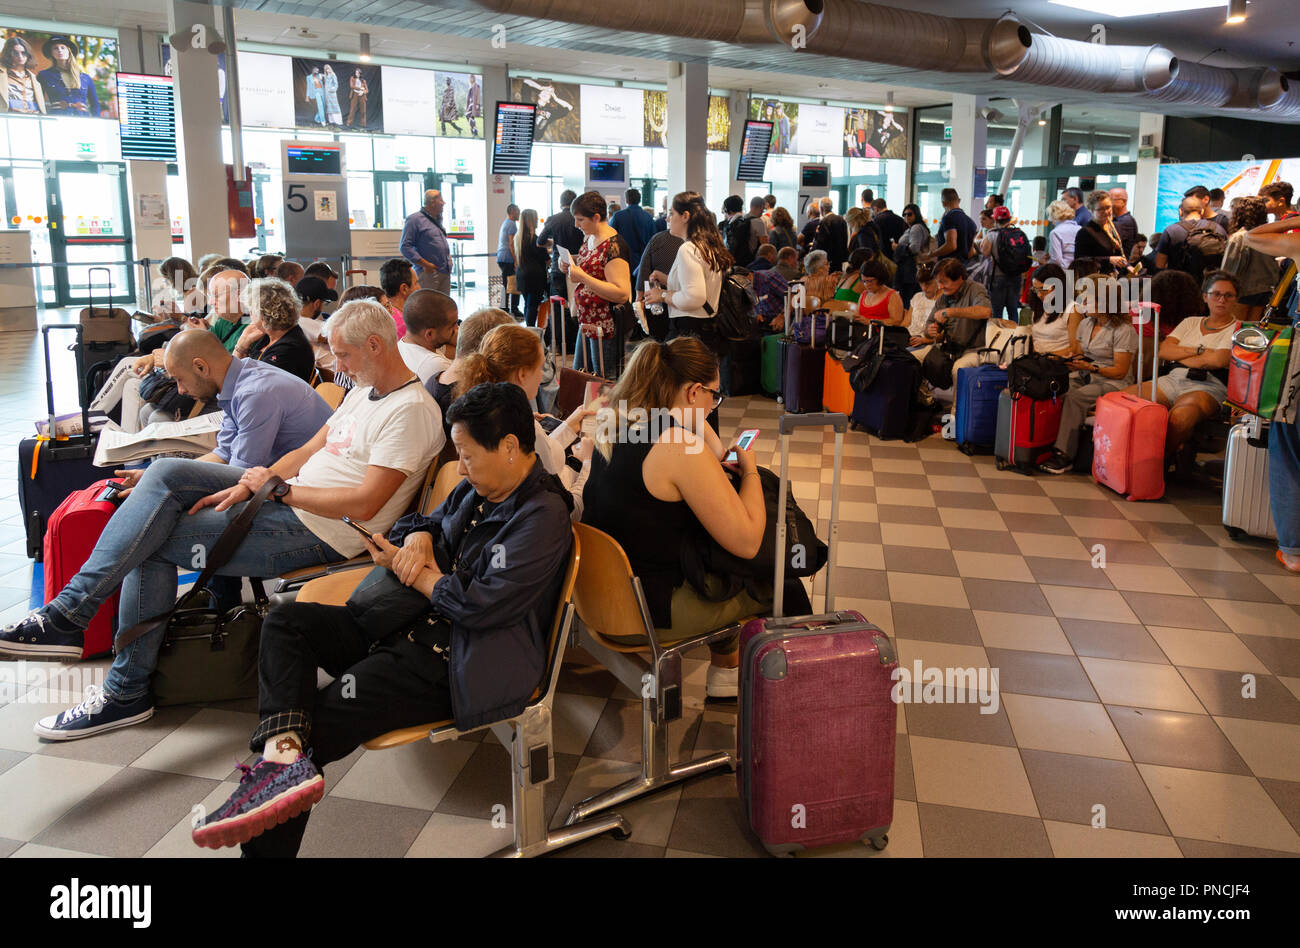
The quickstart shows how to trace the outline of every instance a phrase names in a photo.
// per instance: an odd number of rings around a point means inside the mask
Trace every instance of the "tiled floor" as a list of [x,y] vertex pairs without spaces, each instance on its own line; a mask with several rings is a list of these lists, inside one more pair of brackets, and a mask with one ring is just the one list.
[[[996,470],[991,457],[967,457],[935,435],[913,446],[852,433],[846,439],[837,606],[859,609],[895,637],[903,665],[999,670],[997,706],[955,702],[903,704],[898,712],[894,824],[884,853],[853,844],[814,855],[895,856],[1187,856],[1300,854],[1300,579],[1280,570],[1267,543],[1231,541],[1220,525],[1216,495],[1174,488],[1163,502],[1130,504],[1079,476],[1029,478]],[[253,705],[163,709],[147,725],[64,745],[40,744],[29,728],[47,707],[23,702],[21,686],[0,700],[0,856],[52,854],[210,856],[188,840],[192,807],[218,805],[232,788],[255,716]],[[483,855],[506,843],[508,831],[493,827],[494,806],[509,804],[507,755],[491,736],[439,746],[419,744],[384,752],[360,751],[326,769],[328,793],[311,820],[303,855]],[[576,656],[563,675],[555,712],[556,778],[548,789],[549,813],[558,824],[572,803],[632,774],[639,749],[639,707],[608,673]],[[720,772],[621,808],[634,827],[631,840],[596,839],[567,850],[565,856],[751,856],[764,852],[745,826],[732,775]],[[0,454],[13,467],[17,441],[41,410],[39,347],[30,334],[0,335]],[[686,716],[671,732],[674,753],[701,753],[733,743],[734,705],[703,703],[704,654],[686,661]],[[12,481],[0,481],[0,607],[6,620],[24,610],[30,579]],[[828,514],[832,436],[800,431],[793,440],[794,491],[807,510]],[[778,405],[754,397],[729,401],[721,411],[724,428],[760,427],[759,449],[775,466]]]

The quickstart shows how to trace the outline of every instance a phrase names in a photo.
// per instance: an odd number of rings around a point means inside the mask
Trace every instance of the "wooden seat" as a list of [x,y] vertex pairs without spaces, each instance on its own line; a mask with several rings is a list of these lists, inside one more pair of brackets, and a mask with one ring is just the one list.
[[346,390],[332,382],[322,382],[315,386],[315,391],[329,406],[333,410],[337,410],[346,395]]
[[[640,584],[622,547],[610,535],[582,523],[574,526],[582,545],[583,555],[574,590],[574,605],[579,622],[576,640],[635,694],[642,694],[642,774],[573,806],[567,823],[575,824],[606,808],[721,767],[735,768],[735,755],[724,752],[673,765],[668,755],[668,724],[682,715],[681,654],[697,646],[735,633],[744,623],[687,637],[669,644],[660,643]],[[633,645],[607,637],[612,634],[624,639],[639,634],[646,636],[644,645]]]

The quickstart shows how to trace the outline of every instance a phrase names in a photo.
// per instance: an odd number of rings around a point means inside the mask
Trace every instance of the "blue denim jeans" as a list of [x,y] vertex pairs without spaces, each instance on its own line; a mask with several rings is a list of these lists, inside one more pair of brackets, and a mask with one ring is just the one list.
[[[574,355],[573,368],[582,370],[611,379],[616,377],[617,368],[615,339],[609,337],[599,340],[593,336],[589,337],[580,333]],[[604,373],[601,372],[600,350],[598,344],[603,347]]]
[[[1023,286],[1023,278],[995,275],[990,282],[989,293],[993,319],[1005,318],[1013,322],[1019,322],[1019,301]],[[1004,310],[1007,315],[1003,316]]]
[[[199,499],[237,484],[243,469],[194,460],[161,459],[152,464],[104,530],[88,561],[49,605],[70,622],[84,629],[105,600],[120,588],[119,631],[165,613],[177,599],[177,568],[198,569],[222,532],[243,506],[239,505],[219,513],[208,507],[191,516],[188,511]],[[247,536],[228,563],[216,572],[224,576],[272,577],[289,570],[341,560],[343,556],[308,530],[289,507],[270,501],[261,508]],[[116,700],[130,701],[146,693],[164,634],[161,628],[134,640],[117,654],[103,687]]]
[[1294,424],[1274,423],[1269,430],[1269,488],[1272,513],[1276,531],[1279,549],[1290,555],[1300,555],[1300,418]]

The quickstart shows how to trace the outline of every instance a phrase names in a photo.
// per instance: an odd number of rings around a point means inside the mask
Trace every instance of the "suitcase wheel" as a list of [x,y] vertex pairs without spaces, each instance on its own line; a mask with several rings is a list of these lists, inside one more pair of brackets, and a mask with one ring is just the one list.
[[995,461],[995,466],[998,471],[1005,470],[1008,465],[1003,459],[997,458]]
[[779,394],[776,396],[776,400],[778,404],[784,404],[784,400],[782,395]]
[[881,851],[885,849],[889,840],[888,834],[885,834],[879,837],[873,837],[868,840],[869,845],[876,851]]
[[1229,537],[1235,541],[1239,541],[1245,537],[1246,533],[1241,528],[1233,526],[1227,526],[1226,529]]

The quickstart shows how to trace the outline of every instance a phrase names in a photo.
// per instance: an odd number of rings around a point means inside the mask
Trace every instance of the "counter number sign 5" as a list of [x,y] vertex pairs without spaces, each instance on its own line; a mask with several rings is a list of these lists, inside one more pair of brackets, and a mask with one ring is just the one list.
[[306,211],[308,207],[308,200],[305,184],[293,183],[288,185],[285,200],[285,206],[288,211],[295,213],[300,213]]

